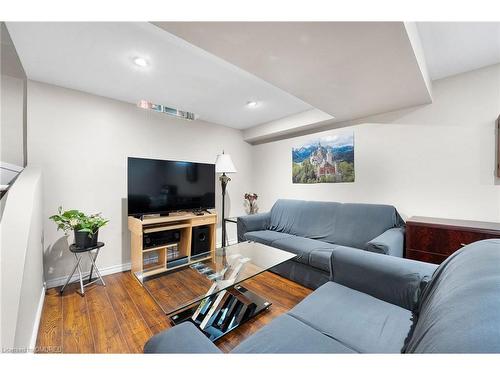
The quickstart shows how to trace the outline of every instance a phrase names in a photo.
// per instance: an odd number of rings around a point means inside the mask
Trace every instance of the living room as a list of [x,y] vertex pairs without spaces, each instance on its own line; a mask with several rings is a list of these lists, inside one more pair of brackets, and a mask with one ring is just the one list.
[[[1,252],[2,290],[1,352],[46,354],[44,362],[66,353],[107,354],[155,354],[183,362],[176,354],[216,354],[248,362],[242,354],[449,353],[500,353],[500,286],[500,156],[500,23],[489,16],[452,18],[422,8],[420,17],[383,13],[375,20],[362,14],[344,19],[284,15],[264,21],[231,15],[198,21],[172,19],[168,13],[138,17],[77,20],[62,12],[59,19],[13,16],[2,22]],[[282,365],[281,356],[269,356],[276,366]]]

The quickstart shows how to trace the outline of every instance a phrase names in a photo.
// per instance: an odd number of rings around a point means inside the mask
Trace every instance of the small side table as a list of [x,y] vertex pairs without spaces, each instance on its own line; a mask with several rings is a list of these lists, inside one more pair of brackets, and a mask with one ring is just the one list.
[[[83,297],[84,293],[84,287],[92,284],[100,280],[103,286],[105,286],[105,282],[102,278],[98,268],[95,263],[99,253],[100,249],[104,246],[104,242],[97,242],[96,245],[90,247],[82,248],[77,247],[75,244],[70,245],[69,250],[74,254],[76,261],[73,269],[66,282],[60,291],[61,295],[69,283],[74,273],[78,268],[81,293],[80,293]],[[83,275],[80,264],[84,253],[87,253],[91,261],[91,267],[88,281],[84,285],[83,280]],[[92,275],[94,268],[98,277],[92,281]],[[95,250],[95,255],[91,255],[93,250]]]
[[[232,223],[237,224],[237,221],[238,217],[227,217],[229,218],[224,218],[224,226],[226,222],[228,223]],[[228,245],[227,234],[227,230],[226,233],[226,238],[222,240],[224,241],[222,245],[224,247]]]
[[227,222],[235,223],[236,225],[238,217],[230,217],[223,219]]

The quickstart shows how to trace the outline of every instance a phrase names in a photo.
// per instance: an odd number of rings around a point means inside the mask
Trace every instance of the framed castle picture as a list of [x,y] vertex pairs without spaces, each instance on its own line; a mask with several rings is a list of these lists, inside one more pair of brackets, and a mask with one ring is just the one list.
[[297,147],[292,148],[292,182],[301,184],[318,183],[330,183],[355,182],[354,155],[354,133],[352,132],[339,132],[330,136],[326,136],[308,141]]

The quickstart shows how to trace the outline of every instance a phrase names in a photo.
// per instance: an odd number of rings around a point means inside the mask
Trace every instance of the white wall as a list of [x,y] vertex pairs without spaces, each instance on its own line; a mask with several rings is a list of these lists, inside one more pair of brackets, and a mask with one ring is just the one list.
[[12,164],[19,166],[24,166],[24,126],[23,122],[24,116],[24,80],[22,79],[2,74],[0,79],[1,95],[0,94],[1,102],[0,152],[0,160]]
[[41,174],[39,169],[28,167],[23,171],[5,197],[5,206],[3,215],[0,225],[0,235],[1,247],[0,258],[1,280],[1,348],[5,350],[33,348],[39,322],[44,293],[42,256],[43,252],[42,237],[42,191]]
[[419,215],[492,221],[500,221],[500,187],[495,176],[495,120],[500,113],[500,65],[491,67],[433,82],[434,104],[372,117],[359,121],[360,125],[349,127],[355,133],[355,183],[302,185],[291,183],[291,148],[309,139],[345,130],[339,129],[253,146],[253,164],[254,190],[260,195],[259,200],[262,212],[269,209],[278,197],[289,198],[351,202],[386,203],[395,205],[405,217]]
[[[244,212],[242,197],[245,191],[251,190],[251,146],[243,141],[241,131],[200,121],[189,122],[149,111],[142,110],[133,105],[51,85],[30,81],[28,85],[28,143],[29,155],[28,164],[40,166],[43,171],[44,196],[45,276],[49,284],[70,273],[73,259],[66,247],[73,237],[66,239],[61,232],[57,232],[55,224],[47,219],[61,205],[67,209],[74,208],[89,212],[102,212],[104,216],[110,219],[110,223],[100,231],[99,238],[107,244],[99,256],[98,265],[104,269],[130,263],[129,236],[126,219],[127,211],[126,161],[128,156],[195,161],[214,163],[217,154],[224,150],[231,155],[238,171],[228,186],[229,215],[238,215]],[[236,239],[235,225],[228,226],[230,240]],[[220,190],[216,194],[216,203],[220,207]]]

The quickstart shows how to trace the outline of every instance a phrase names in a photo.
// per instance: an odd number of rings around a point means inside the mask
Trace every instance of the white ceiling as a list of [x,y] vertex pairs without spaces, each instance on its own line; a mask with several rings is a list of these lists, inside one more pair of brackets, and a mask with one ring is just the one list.
[[[27,75],[31,79],[133,103],[143,99],[196,113],[202,120],[242,129],[311,109],[310,105],[280,89],[172,35],[149,23],[54,23],[50,22],[30,23],[9,23],[7,25]],[[145,56],[151,64],[145,69],[137,68],[132,61],[135,56]],[[255,109],[246,108],[246,102],[257,99],[262,105]]]
[[500,23],[476,22],[424,22],[417,23],[430,77],[434,80],[495,64],[500,63]]
[[[132,103],[143,99],[196,113],[204,120],[240,129],[248,129],[260,125],[275,130],[277,124],[288,124],[285,118],[304,118],[300,114],[315,113],[314,117],[338,122],[431,102],[431,98],[419,52],[415,47],[415,37],[403,22],[237,22],[83,23],[8,23],[7,25],[28,78]],[[433,80],[500,62],[500,23],[417,23],[428,72]],[[131,62],[136,56],[146,57],[151,65],[140,69]],[[261,104],[252,110],[244,104],[255,99]]]
[[292,94],[315,107],[335,117],[335,122],[353,119],[431,102],[431,98],[403,22],[156,22],[158,26],[204,49]]

